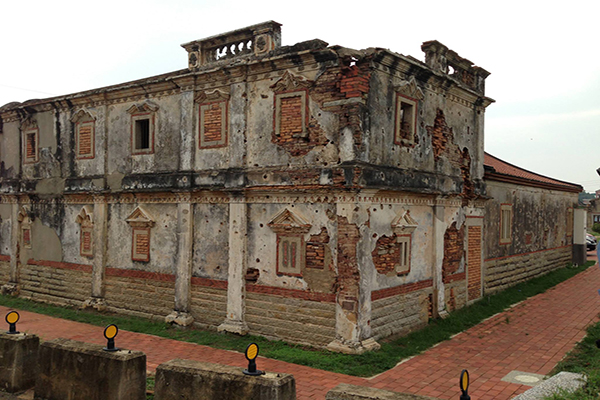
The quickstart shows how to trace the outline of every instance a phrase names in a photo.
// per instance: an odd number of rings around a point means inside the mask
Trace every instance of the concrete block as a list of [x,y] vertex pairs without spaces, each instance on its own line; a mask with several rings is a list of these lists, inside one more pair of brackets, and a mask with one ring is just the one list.
[[12,393],[28,389],[35,385],[37,359],[39,343],[39,339],[36,335],[20,334],[9,334],[2,332],[0,334],[0,387],[5,391]]
[[146,355],[139,351],[121,350],[114,352],[102,351],[103,345],[90,344],[67,339],[57,339],[40,344],[38,360],[39,368],[35,386],[35,399],[60,400],[64,399],[77,400],[146,400]]
[[328,392],[326,396],[326,400],[437,400],[433,398],[412,394],[394,392],[385,390],[367,387],[345,384],[340,384]]
[[156,371],[155,388],[155,400],[189,400],[196,399],[209,400],[213,399],[218,400],[222,399],[235,400],[296,400],[295,380],[292,375],[268,372],[264,375],[258,376],[244,375],[241,368],[211,363],[188,360],[175,359],[159,365]]

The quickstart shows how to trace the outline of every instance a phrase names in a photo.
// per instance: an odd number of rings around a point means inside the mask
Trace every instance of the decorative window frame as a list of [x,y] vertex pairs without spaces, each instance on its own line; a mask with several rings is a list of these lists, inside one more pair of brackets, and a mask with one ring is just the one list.
[[302,126],[301,133],[297,135],[293,135],[294,138],[308,138],[309,134],[308,130],[309,118],[309,98],[308,93],[309,89],[313,84],[313,82],[286,71],[280,80],[270,87],[274,92],[274,106],[273,127],[275,136],[281,136],[281,105],[282,99],[296,97],[300,97],[301,109],[301,118]]
[[32,220],[28,212],[25,208],[21,208],[18,214],[17,219],[19,224],[20,234],[20,241],[23,247],[28,249],[32,249]]
[[[76,221],[80,226],[80,255],[83,257],[93,258],[94,254],[93,226],[93,211],[90,206],[86,205],[87,206],[83,206],[80,212],[76,217]],[[87,235],[89,238],[89,248],[85,246],[86,241],[85,239]]]
[[[198,108],[198,148],[203,149],[225,147],[228,145],[229,108],[229,103],[230,93],[220,89],[216,89],[212,91],[201,92],[197,95],[194,100]],[[205,138],[205,112],[215,106],[218,106],[221,111],[221,139],[217,141],[210,141]]]
[[412,237],[414,232],[418,226],[418,224],[410,215],[410,211],[407,210],[398,214],[391,224],[392,229],[396,237],[396,242],[400,249],[400,259],[396,265],[396,275],[408,275],[411,269],[412,249]]
[[[148,262],[150,261],[151,244],[151,229],[155,223],[154,219],[150,215],[142,206],[138,206],[129,216],[125,221],[132,227],[132,244],[131,255],[133,261]],[[147,251],[143,252],[137,252],[138,246],[138,242],[142,239],[143,235],[147,235]]]
[[[424,99],[423,91],[417,86],[413,76],[409,81],[403,81],[394,87],[395,93],[394,136],[394,144],[412,147],[417,143],[417,138],[418,104],[419,101]],[[408,138],[402,136],[402,131],[403,115],[405,115],[401,110],[409,106],[410,116],[408,117],[410,126],[409,131]]]
[[[22,139],[22,144],[23,164],[31,164],[39,162],[39,130],[38,125],[36,120],[30,117],[21,123]],[[28,156],[28,145],[30,137],[33,137],[34,145],[33,156]]]
[[[500,220],[499,227],[500,225],[499,240],[499,245],[507,245],[512,243],[512,239],[513,235],[512,233],[513,223],[513,205],[508,203],[502,203],[500,206]],[[504,214],[507,211],[509,216],[505,222]],[[505,230],[506,222],[508,222],[508,229]]]
[[277,275],[282,275],[302,277],[302,273],[306,266],[306,249],[304,237],[310,230],[311,226],[304,218],[286,208],[277,214],[267,225],[277,234],[276,247],[277,245],[276,260],[276,271]]
[[[131,116],[130,122],[131,140],[131,155],[142,155],[153,154],[155,149],[155,131],[157,123],[156,118],[157,111],[159,107],[154,103],[150,101],[146,101],[142,103],[132,105],[127,111]],[[142,120],[149,120],[149,148],[136,148],[136,139],[137,135],[136,122]]]
[[[96,119],[88,110],[81,109],[72,116],[70,120],[74,124],[75,138],[75,149],[76,159],[95,159],[95,123]],[[80,143],[81,145],[81,130],[88,127],[90,130],[90,153],[81,153]]]

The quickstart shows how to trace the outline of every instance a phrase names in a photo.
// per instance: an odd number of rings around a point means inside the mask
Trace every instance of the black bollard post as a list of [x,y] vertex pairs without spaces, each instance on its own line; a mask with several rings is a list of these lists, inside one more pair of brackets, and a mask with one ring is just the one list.
[[103,348],[104,351],[113,352],[117,351],[120,349],[115,347],[115,343],[114,339],[118,333],[118,328],[115,324],[111,324],[107,326],[106,327],[104,331],[104,336],[107,340],[107,346]]
[[469,400],[471,399],[469,395],[468,396],[469,378],[469,374],[467,370],[466,369],[461,372],[459,385],[462,393],[460,397],[460,400]]
[[249,362],[248,368],[243,370],[243,373],[247,375],[256,376],[264,374],[264,371],[257,370],[256,361],[255,361],[258,355],[259,349],[258,345],[255,343],[251,343],[246,349],[245,356]]
[[9,325],[9,329],[10,330],[5,333],[12,334],[16,334],[20,333],[20,332],[16,330],[16,323],[19,321],[20,317],[19,313],[15,311],[11,311],[6,315],[5,319],[6,321]]

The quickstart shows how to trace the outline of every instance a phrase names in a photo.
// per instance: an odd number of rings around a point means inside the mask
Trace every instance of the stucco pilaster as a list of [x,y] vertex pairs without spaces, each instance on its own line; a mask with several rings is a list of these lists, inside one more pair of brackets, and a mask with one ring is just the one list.
[[11,204],[11,225],[10,248],[10,271],[9,282],[5,285],[2,286],[2,294],[9,294],[18,293],[20,263],[20,236],[19,211],[19,205],[16,198],[10,198]]
[[189,195],[180,195],[177,207],[178,222],[177,227],[178,247],[175,283],[175,298],[174,311],[166,317],[166,322],[185,326],[190,325],[193,321],[193,317],[189,314],[190,302],[190,290],[192,269],[193,233],[193,207],[191,203]]
[[362,260],[366,252],[360,248],[361,237],[360,222],[365,216],[355,215],[356,204],[346,203],[337,203],[337,251],[336,310],[336,339],[328,344],[327,348],[333,351],[351,354],[360,354],[367,351],[380,349],[380,345],[372,338],[369,323],[371,311],[370,289],[367,277],[362,274],[366,272],[366,266]]
[[433,205],[433,228],[434,234],[433,238],[434,254],[432,267],[433,289],[433,317],[437,318],[441,313],[445,312],[444,307],[444,289],[443,285],[442,272],[444,253],[444,236],[446,228],[445,221],[445,210],[444,205],[440,204]]
[[107,236],[108,214],[108,207],[107,200],[104,196],[96,195],[92,197],[94,201],[93,218],[93,231],[94,256],[92,262],[91,287],[91,297],[84,302],[84,307],[91,307],[100,310],[104,309],[105,305],[104,298],[104,280],[107,257]]
[[244,196],[232,196],[230,200],[229,209],[229,256],[228,279],[227,306],[227,315],[225,320],[218,328],[219,331],[224,331],[242,334],[246,334],[248,329],[245,319],[245,275],[247,264],[247,205]]

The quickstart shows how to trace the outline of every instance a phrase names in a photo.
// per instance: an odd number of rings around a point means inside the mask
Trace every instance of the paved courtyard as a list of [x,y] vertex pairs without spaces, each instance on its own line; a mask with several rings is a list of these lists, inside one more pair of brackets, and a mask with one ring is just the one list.
[[[324,399],[327,391],[342,382],[453,400],[459,398],[458,379],[461,369],[468,369],[471,377],[470,395],[474,400],[509,399],[526,390],[531,386],[502,381],[512,371],[546,375],[583,336],[587,325],[597,321],[600,310],[600,269],[596,266],[542,294],[529,299],[497,315],[378,376],[366,379],[328,372],[270,359],[258,358],[259,369],[293,374],[296,378],[298,399]],[[158,365],[174,358],[185,358],[245,367],[247,363],[243,354],[121,330],[118,337],[118,347],[144,351],[147,355],[149,372],[154,371]],[[44,341],[60,337],[102,344],[106,344],[102,334],[103,328],[54,318],[29,312],[22,312],[18,330],[39,335]],[[5,314],[9,309],[0,306],[0,314]]]

